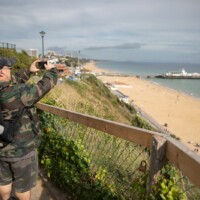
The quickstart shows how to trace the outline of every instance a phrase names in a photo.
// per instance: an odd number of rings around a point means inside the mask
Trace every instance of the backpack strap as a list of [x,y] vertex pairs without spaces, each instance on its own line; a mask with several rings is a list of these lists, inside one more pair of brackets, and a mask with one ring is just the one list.
[[4,123],[2,115],[1,104],[0,105],[0,136],[2,134],[4,130],[4,126],[3,125]]

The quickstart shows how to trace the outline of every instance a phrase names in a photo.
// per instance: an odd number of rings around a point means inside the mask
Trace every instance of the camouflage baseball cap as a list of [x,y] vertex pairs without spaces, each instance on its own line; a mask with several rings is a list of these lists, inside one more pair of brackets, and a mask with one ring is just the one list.
[[0,57],[0,68],[1,70],[4,66],[13,67],[11,66],[15,63],[15,59],[11,58],[8,58]]

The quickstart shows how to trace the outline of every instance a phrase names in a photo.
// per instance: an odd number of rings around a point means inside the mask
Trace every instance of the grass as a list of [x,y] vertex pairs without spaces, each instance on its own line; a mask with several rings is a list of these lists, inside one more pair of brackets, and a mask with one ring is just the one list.
[[119,101],[117,97],[113,95],[103,83],[94,76],[90,75],[85,77],[79,81],[74,81],[66,80],[62,83],[57,85],[54,89],[50,91],[47,95],[42,101],[46,101],[48,99],[54,99],[59,106],[68,110],[79,112],[81,113],[103,118],[131,125],[131,121],[134,117],[135,111],[132,107],[132,112],[130,112],[130,108],[124,103]]

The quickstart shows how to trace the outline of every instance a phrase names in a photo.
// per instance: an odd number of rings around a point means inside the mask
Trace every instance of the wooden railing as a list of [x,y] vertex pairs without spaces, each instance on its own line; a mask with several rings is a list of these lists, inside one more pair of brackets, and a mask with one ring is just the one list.
[[149,180],[148,189],[151,193],[151,186],[154,182],[154,178],[163,165],[168,161],[172,163],[178,169],[182,172],[184,176],[187,176],[192,183],[197,187],[200,188],[200,156],[195,153],[183,144],[177,141],[169,136],[159,133],[123,124],[91,116],[70,111],[60,108],[41,103],[37,103],[37,108],[39,109],[75,122],[78,123],[83,124],[87,126],[107,133],[124,139],[128,141],[133,142],[148,148],[151,149]]

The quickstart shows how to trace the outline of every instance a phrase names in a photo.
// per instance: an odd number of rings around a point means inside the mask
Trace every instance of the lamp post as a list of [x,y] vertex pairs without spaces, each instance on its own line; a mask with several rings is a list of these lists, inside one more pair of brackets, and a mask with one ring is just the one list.
[[47,34],[43,31],[41,31],[40,34],[42,38],[42,58],[44,58],[44,35]]

